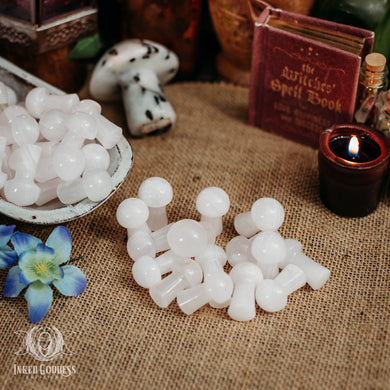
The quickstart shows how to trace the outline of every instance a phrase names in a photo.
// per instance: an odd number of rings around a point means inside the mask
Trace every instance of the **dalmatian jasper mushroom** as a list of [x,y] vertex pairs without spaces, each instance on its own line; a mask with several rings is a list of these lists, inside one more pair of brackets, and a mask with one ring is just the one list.
[[95,66],[91,78],[89,88],[94,99],[104,102],[117,100],[122,96],[129,131],[132,136],[140,137],[148,134],[166,131],[173,125],[176,119],[175,113],[164,92],[162,86],[172,79],[176,75],[179,65],[179,61],[177,55],[162,45],[149,40],[129,39],[116,44],[105,53]]

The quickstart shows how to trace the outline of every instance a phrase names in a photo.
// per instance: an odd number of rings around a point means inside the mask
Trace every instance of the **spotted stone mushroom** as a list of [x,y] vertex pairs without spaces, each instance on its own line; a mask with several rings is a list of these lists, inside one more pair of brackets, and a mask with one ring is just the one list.
[[148,134],[166,131],[174,124],[176,117],[175,113],[165,94],[162,86],[172,79],[178,71],[179,63],[177,55],[162,45],[149,40],[129,39],[116,44],[105,53],[96,65],[93,71],[89,86],[91,95],[98,101],[105,102],[117,100],[122,96],[129,131],[132,136],[140,137]]

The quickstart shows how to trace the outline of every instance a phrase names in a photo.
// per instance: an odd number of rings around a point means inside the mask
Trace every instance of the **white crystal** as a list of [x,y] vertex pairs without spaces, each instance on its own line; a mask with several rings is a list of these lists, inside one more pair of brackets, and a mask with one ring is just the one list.
[[54,154],[58,144],[54,142],[48,141],[46,142],[39,142],[35,145],[41,146],[41,155],[38,164],[35,176],[35,180],[40,183],[44,183],[45,182],[53,179],[57,177],[57,174],[54,166],[53,159]]
[[193,313],[204,305],[213,301],[223,303],[229,301],[233,290],[233,283],[229,275],[223,273],[219,273],[207,278],[202,284],[198,284],[185,290],[180,291],[177,295],[177,302],[181,310],[188,315]]
[[166,179],[159,177],[150,177],[141,183],[138,193],[139,198],[143,200],[149,206],[149,218],[147,222],[152,231],[157,230],[168,224],[168,221],[166,211],[166,206],[171,202],[173,195],[173,191],[171,185]]
[[208,239],[207,231],[205,229],[199,222],[189,219],[184,219],[175,223],[174,223],[168,232],[167,237],[168,242],[172,250],[177,254],[184,257],[194,257],[199,255],[206,248]]
[[6,86],[6,89],[8,97],[8,105],[16,105],[18,103],[18,99],[16,93],[13,89],[8,86]]
[[299,241],[291,239],[285,239],[286,244],[287,254],[285,262],[280,266],[283,267],[287,264],[294,264],[301,268],[305,274],[307,279],[307,283],[315,290],[321,288],[326,282],[330,276],[330,270],[311,259],[302,253],[302,245]]
[[101,114],[102,109],[101,105],[97,102],[91,99],[84,99],[79,102],[73,107],[73,112],[82,112],[86,113],[90,115]]
[[58,198],[62,203],[67,205],[74,204],[79,202],[87,197],[83,187],[81,176],[75,179],[70,181],[63,181],[58,184],[57,189],[57,194]]
[[259,231],[259,229],[255,226],[254,221],[253,221],[251,212],[245,212],[239,214],[235,216],[234,221],[234,227],[238,234],[245,237],[251,237]]
[[107,197],[112,190],[112,181],[110,176],[107,171],[98,169],[89,171],[85,171],[82,178],[79,177],[71,181],[65,181],[59,184],[57,192],[59,200],[65,204],[73,204],[78,202],[87,197],[89,200],[96,202],[101,201]]
[[288,295],[300,288],[306,283],[306,277],[304,272],[297,266],[293,264],[288,264],[274,280],[269,279],[265,279],[258,284],[256,288],[256,303],[264,310],[270,312],[275,312],[281,310],[286,306]]
[[212,307],[219,308],[227,307],[229,305],[231,296],[233,289],[233,283],[230,276],[226,274],[223,267],[226,264],[227,258],[225,251],[217,245],[212,244],[207,246],[201,254],[194,259],[201,264],[205,281],[210,278],[214,280],[214,282],[219,281],[221,289],[213,288],[213,294],[208,302]]
[[97,134],[97,127],[96,122],[93,116],[83,112],[77,112],[77,111],[67,117],[65,124],[69,131],[75,133],[80,137],[84,139],[95,139]]
[[79,149],[75,149],[65,145],[59,145],[53,158],[53,163],[56,174],[64,181],[70,181],[74,180],[80,176],[84,170],[85,164],[85,160],[84,155]]
[[255,288],[263,278],[262,272],[258,266],[252,263],[246,262],[238,264],[232,268],[230,275],[233,281],[234,285],[233,293],[228,311],[229,316],[233,319],[239,321],[248,321],[254,318],[256,313],[255,302]]
[[223,228],[222,223],[222,216],[228,212],[230,205],[230,201],[229,197],[226,192],[222,189],[218,187],[207,187],[200,192],[196,200],[196,207],[201,215],[201,222],[206,223],[207,228],[211,230],[211,232],[215,237],[222,233]]
[[57,198],[58,197],[57,192],[57,188],[61,181],[59,178],[55,178],[42,183],[38,184],[40,191],[39,197],[35,203],[37,206],[41,206]]
[[85,170],[88,170],[98,168],[106,170],[108,169],[110,162],[110,157],[108,152],[102,145],[98,144],[87,144],[81,148],[85,158]]
[[136,261],[143,256],[147,256],[150,257],[155,258],[156,252],[156,246],[154,241],[150,233],[140,230],[142,231],[137,231],[128,238],[127,245],[127,250],[130,258]]
[[97,128],[97,133],[96,137],[99,142],[107,149],[111,149],[118,143],[122,136],[122,128],[116,125],[103,116],[94,114],[94,118],[96,122]]
[[186,263],[176,262],[172,273],[150,288],[149,293],[154,302],[160,307],[166,308],[176,297],[180,291],[191,287],[202,282],[202,270],[199,264],[189,259]]
[[12,120],[11,127],[12,136],[17,145],[26,144],[34,144],[38,140],[39,134],[39,126],[35,119],[31,115],[27,114],[21,114],[16,117]]
[[30,114],[36,118],[40,118],[42,114],[46,111],[50,110],[55,109],[63,110],[65,112],[70,113],[72,109],[80,100],[77,94],[70,94],[60,95],[50,94],[48,90],[44,87],[36,87],[29,91],[26,97],[25,103],[26,107]]
[[279,272],[280,265],[285,261],[286,255],[286,246],[285,241],[278,232],[272,231],[259,232],[252,241],[250,250],[253,257],[262,270],[264,278],[271,279],[275,277]]
[[226,246],[226,253],[228,261],[231,266],[234,266],[240,263],[245,262],[253,262],[254,260],[250,252],[250,247],[251,241],[247,238],[243,236],[236,236],[230,240]]
[[40,157],[41,149],[39,146],[28,144],[24,144],[14,151],[15,170],[16,170],[14,178],[5,182],[4,187],[4,193],[7,200],[19,206],[28,206],[34,204],[37,200],[40,193],[40,189],[34,182],[35,171]]
[[135,262],[132,267],[132,274],[134,279],[139,286],[146,288],[150,288],[158,284],[161,280],[161,276],[159,268],[157,263],[155,259],[149,256],[144,255]]
[[276,231],[282,224],[284,220],[285,213],[282,205],[276,199],[264,197],[259,199],[252,205],[251,212],[252,219],[255,225],[259,230],[264,231]]
[[91,201],[98,202],[104,200],[111,192],[113,188],[112,181],[111,177],[107,171],[102,169],[94,169],[92,170],[87,170],[83,173],[82,180],[84,191],[87,196]]
[[156,257],[156,261],[159,267],[161,275],[167,274],[167,273],[171,272],[174,268],[176,263],[182,263],[188,260],[184,257],[178,255],[171,250],[169,250]]
[[161,252],[170,249],[170,247],[167,238],[167,234],[173,223],[171,223],[151,233],[151,236],[155,243],[156,247],[156,252]]
[[6,145],[7,141],[5,137],[1,137],[0,135],[0,189],[2,189],[6,180],[8,179],[8,175],[7,173],[3,171],[3,164],[4,162],[7,158],[6,149]]
[[49,141],[58,142],[63,139],[68,130],[65,124],[67,118],[67,114],[60,110],[56,110],[52,109],[43,113],[39,121],[40,131],[43,137]]
[[3,106],[8,106],[13,105],[17,103],[17,97],[15,91],[11,88],[2,82],[0,82],[0,105]]
[[218,245],[211,244],[206,246],[204,250],[197,256],[196,255],[195,260],[201,264],[205,278],[216,274],[217,273],[224,272],[223,268],[227,261],[227,257],[225,251]]
[[34,204],[38,200],[40,192],[40,187],[31,180],[15,178],[5,182],[4,187],[4,192],[5,196],[8,201],[13,203],[18,206],[28,206]]
[[125,228],[134,230],[138,230],[144,226],[149,216],[149,211],[148,207],[145,202],[140,199],[136,198],[127,198],[120,203],[117,209],[116,216],[118,223]]
[[0,114],[0,136],[7,138],[7,145],[13,144],[14,140],[12,134],[12,130],[11,128],[13,120],[18,116],[28,114],[28,112],[24,108],[20,106],[15,105],[13,106],[9,106],[3,110]]
[[37,166],[40,158],[41,152],[41,147],[37,145],[29,144],[24,144],[19,147],[15,147],[11,154],[9,158],[9,163],[11,168],[16,171],[15,176],[20,177],[31,179],[33,180],[35,176]]

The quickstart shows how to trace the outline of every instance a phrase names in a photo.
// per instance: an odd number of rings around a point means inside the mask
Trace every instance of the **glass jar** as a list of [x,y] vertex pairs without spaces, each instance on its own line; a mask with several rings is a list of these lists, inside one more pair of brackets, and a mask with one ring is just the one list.
[[368,125],[373,126],[375,122],[375,105],[380,92],[386,89],[387,85],[387,78],[388,70],[386,64],[386,57],[379,53],[370,53],[365,59],[361,68],[354,117],[356,122]]

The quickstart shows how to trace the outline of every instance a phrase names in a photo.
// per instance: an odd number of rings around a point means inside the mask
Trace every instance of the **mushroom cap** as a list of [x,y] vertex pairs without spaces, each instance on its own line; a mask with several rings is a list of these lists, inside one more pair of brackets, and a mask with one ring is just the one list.
[[209,292],[211,299],[218,304],[222,304],[231,298],[232,293],[234,287],[232,279],[228,274],[224,272],[220,272],[209,277],[205,281],[205,285]]
[[162,85],[171,80],[177,72],[179,65],[179,61],[177,55],[161,44],[149,40],[129,39],[118,43],[106,51],[100,59],[93,70],[89,86],[90,92],[94,99],[102,101],[110,101],[119,99],[120,95],[119,86],[123,77],[126,73],[138,70],[148,69],[154,72]]
[[257,285],[256,290],[256,301],[260,308],[268,312],[275,312],[281,310],[286,306],[287,302],[287,297],[274,281],[270,279],[265,279]]
[[193,286],[201,283],[203,276],[203,272],[201,267],[198,263],[191,259],[186,258],[182,261],[174,262],[172,268],[172,272],[175,274],[180,274],[186,281],[188,286]]
[[205,248],[200,255],[196,256],[195,260],[199,262],[201,264],[211,262],[216,259],[220,265],[223,266],[226,264],[227,258],[226,254],[224,250],[224,249],[217,245],[213,244],[209,244]]
[[264,197],[259,199],[252,205],[251,212],[252,218],[255,225],[259,230],[266,231],[270,230],[273,231],[277,230],[282,224],[284,220],[285,215],[283,207],[280,202],[273,198]]
[[288,256],[294,256],[301,253],[302,251],[302,244],[298,241],[294,239],[285,239],[286,248]]
[[117,209],[116,215],[118,223],[122,226],[126,228],[136,228],[140,226],[148,220],[149,214],[149,209],[147,205],[141,199],[135,198],[127,198],[120,203]]
[[239,235],[230,240],[227,245],[225,249],[229,264],[233,266],[245,261],[250,261],[250,255],[249,251],[250,245],[250,240],[243,236]]
[[229,274],[233,280],[234,284],[239,283],[253,284],[254,285],[258,284],[263,278],[262,272],[260,268],[256,264],[248,262],[243,262],[234,266],[231,270]]
[[161,278],[160,270],[156,261],[156,260],[149,256],[146,255],[141,257],[133,264],[132,269],[132,274],[134,279],[139,286],[146,288],[150,288],[159,282],[160,282]]
[[250,250],[252,255],[256,260],[260,264],[278,264],[283,263],[285,259],[287,254],[285,241],[279,233],[274,231],[266,231],[264,232],[260,232],[253,240],[251,244]]
[[225,191],[218,187],[209,187],[202,190],[199,194],[196,201],[196,207],[199,212],[203,215],[213,218],[220,217],[226,214],[230,206],[230,202],[229,197]]
[[42,112],[45,107],[46,102],[49,95],[49,91],[44,87],[36,87],[29,91],[26,96],[25,103],[26,108],[31,115],[35,117],[40,117]]
[[143,182],[139,188],[138,194],[139,198],[143,200],[149,207],[153,207],[155,208],[159,207],[163,207],[170,203],[173,197],[173,192],[172,187],[168,181],[160,177],[150,177]]
[[149,256],[154,258],[156,254],[156,250],[155,243],[151,236],[148,232],[141,230],[135,232],[128,238],[127,245],[127,249],[128,253],[132,260],[137,261],[141,257],[145,255]]
[[208,237],[206,229],[197,221],[189,219],[184,219],[174,223],[167,233],[167,240],[170,247],[175,254],[185,257],[194,257],[200,255],[207,245]]

